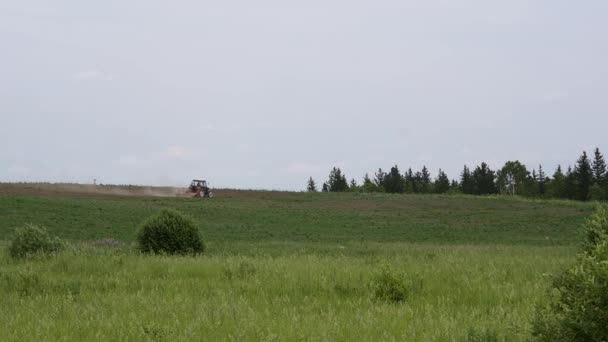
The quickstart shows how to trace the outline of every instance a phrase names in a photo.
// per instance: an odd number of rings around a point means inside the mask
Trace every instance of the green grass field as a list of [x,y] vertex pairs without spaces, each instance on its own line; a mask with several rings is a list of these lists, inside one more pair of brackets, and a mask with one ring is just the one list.
[[[380,194],[319,194],[243,191],[216,191],[217,198],[209,200],[175,198],[56,194],[51,196],[13,193],[0,194],[0,238],[6,244],[14,228],[26,222],[45,225],[51,233],[70,242],[70,247],[56,256],[25,261],[10,259],[5,252],[0,253],[0,329],[5,340],[320,340],[339,341],[362,340],[456,341],[527,340],[536,302],[542,301],[552,273],[571,263],[582,240],[581,222],[593,210],[593,204],[558,201],[537,201],[498,197],[384,195]],[[132,248],[137,225],[145,218],[163,208],[173,208],[191,215],[199,223],[208,251],[200,257],[141,256]],[[372,300],[374,280],[386,266],[404,278],[410,287],[404,303],[389,303]],[[96,247],[90,242],[108,236],[126,243],[122,248]]]

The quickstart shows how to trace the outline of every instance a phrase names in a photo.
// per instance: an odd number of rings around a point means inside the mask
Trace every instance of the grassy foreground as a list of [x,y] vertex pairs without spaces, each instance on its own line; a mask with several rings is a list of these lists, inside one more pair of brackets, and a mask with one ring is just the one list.
[[[303,340],[514,341],[527,340],[536,302],[542,301],[552,273],[571,263],[581,240],[580,225],[593,208],[591,204],[556,201],[533,201],[498,197],[482,198],[463,196],[413,196],[373,194],[310,194],[259,192],[217,191],[218,198],[206,201],[183,198],[0,194],[0,240],[8,240],[14,227],[30,222],[47,226],[50,232],[70,242],[69,249],[54,256],[23,261],[10,259],[0,245],[0,330],[3,340],[168,340]],[[134,251],[132,243],[137,225],[145,218],[163,208],[173,208],[191,215],[199,224],[208,250],[202,257],[141,256]],[[409,287],[407,299],[400,304],[373,300],[373,283],[386,266],[404,278]],[[92,240],[109,237],[126,243],[121,248],[93,247]]]
[[[58,255],[47,260],[15,261],[5,257],[0,260],[0,306],[2,310],[0,329],[7,340],[263,340],[409,340],[413,341],[497,339],[512,341],[527,340],[535,303],[542,297],[549,282],[546,273],[553,272],[571,261],[571,249],[564,247],[421,246],[399,243],[343,247],[349,249],[363,248],[360,257],[356,251],[327,255],[296,253],[275,257],[269,255],[247,256],[216,256],[192,258],[158,256],[148,257],[126,252],[87,248]],[[371,285],[385,264],[404,276],[411,285],[408,299],[403,303],[386,303],[373,301]]]

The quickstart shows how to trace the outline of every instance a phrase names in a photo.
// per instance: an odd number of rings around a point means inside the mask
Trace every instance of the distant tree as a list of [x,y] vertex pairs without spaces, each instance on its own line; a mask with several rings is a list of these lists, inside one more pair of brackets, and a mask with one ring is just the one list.
[[434,191],[437,193],[445,193],[449,191],[450,189],[450,181],[446,173],[440,169],[439,168],[438,174],[436,180],[435,178]]
[[368,174],[365,174],[361,188],[362,192],[379,192],[384,190],[380,188],[370,179],[370,178]]
[[419,189],[421,193],[427,193],[431,192],[431,176],[426,166],[423,166],[423,168],[420,173],[420,185]]
[[390,193],[404,193],[404,180],[400,173],[397,164],[391,168],[389,173],[384,176],[383,181],[383,185],[385,192]]
[[576,175],[575,177],[576,170],[576,166],[574,170],[573,171],[571,167],[572,166],[569,166],[565,175],[564,184],[564,198],[571,199],[576,199],[577,197]]
[[481,165],[476,167],[472,174],[475,186],[475,193],[481,195],[490,194],[494,194],[498,192],[496,188],[495,181],[495,172],[484,162],[482,162]]
[[530,174],[525,165],[516,160],[517,161],[507,161],[501,169],[497,173],[496,183],[498,190],[502,193],[513,195],[524,194],[526,191],[528,186]]
[[317,189],[316,184],[312,177],[310,177],[307,184],[307,191],[310,192],[317,192]]
[[324,184],[323,182],[322,188],[322,192],[328,192],[329,190],[328,184],[325,182]]
[[549,193],[551,197],[558,198],[567,198],[565,186],[566,186],[565,181],[566,176],[562,173],[561,165],[558,165],[556,170],[553,175],[552,179],[549,185]]
[[451,182],[450,188],[453,189],[459,188],[460,186],[457,180],[453,179]]
[[593,164],[592,163],[593,176],[593,180],[594,184],[598,184],[603,186],[606,181],[607,176],[608,178],[606,163],[604,159],[604,156],[600,153],[599,148],[595,149]]
[[475,182],[473,178],[469,168],[465,165],[461,174],[460,185],[461,189],[464,194],[474,194],[475,192]]
[[341,170],[335,167],[331,170],[327,184],[328,184],[328,190],[331,192],[343,192],[348,190],[348,183],[346,179],[346,176],[342,174]]
[[353,178],[352,178],[349,185],[349,190],[352,191],[357,191],[359,188],[355,179]]
[[583,153],[579,158],[575,169],[574,174],[576,185],[576,199],[583,201],[587,201],[590,197],[590,188],[593,182],[593,172],[589,160],[585,151]]
[[405,184],[404,191],[408,193],[416,193],[418,188],[418,183],[417,185],[416,179],[411,168],[411,167],[405,172],[404,176]]
[[378,170],[379,171],[375,173],[374,184],[379,188],[383,188],[384,186],[384,178],[386,174],[380,167]]
[[546,186],[547,188],[547,178],[542,168],[542,165],[539,164],[538,178],[537,183],[538,194],[542,197],[544,197],[547,191]]

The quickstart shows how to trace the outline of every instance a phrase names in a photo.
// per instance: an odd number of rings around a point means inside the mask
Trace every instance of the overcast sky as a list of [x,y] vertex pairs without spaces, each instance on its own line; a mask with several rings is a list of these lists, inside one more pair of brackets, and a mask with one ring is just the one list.
[[497,169],[506,161],[518,159],[531,167],[541,163],[550,174],[557,164],[572,164],[583,149],[589,152],[596,146],[608,153],[608,1],[524,0],[498,1],[319,0],[199,1],[108,0],[100,1],[64,0],[0,0],[0,181],[90,182],[185,186],[193,178],[205,178],[215,187],[302,190],[309,175],[322,183],[333,165],[341,167],[348,177],[360,181],[365,173],[398,164],[402,170],[427,166],[435,176],[440,167],[455,179],[466,162],[470,167],[484,160]]

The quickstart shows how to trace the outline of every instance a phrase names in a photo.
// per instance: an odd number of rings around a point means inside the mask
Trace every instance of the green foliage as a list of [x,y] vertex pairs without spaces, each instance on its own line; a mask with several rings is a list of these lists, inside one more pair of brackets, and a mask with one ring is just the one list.
[[434,192],[437,193],[447,193],[451,188],[450,181],[446,173],[440,169],[439,170],[438,175],[435,181],[434,188]]
[[533,324],[533,335],[540,341],[608,341],[608,289],[608,227],[608,211],[605,207],[598,209],[586,223],[588,236],[585,245],[585,252],[580,254],[575,265],[560,274],[554,279],[549,301],[546,305],[539,307],[536,318]]
[[339,168],[334,167],[329,174],[329,178],[327,182],[329,192],[343,192],[348,190],[348,183],[346,177]]
[[593,180],[593,173],[590,162],[585,151],[583,153],[578,160],[576,167],[574,171],[574,176],[576,184],[576,199],[583,201],[590,200],[590,188],[592,184]]
[[464,165],[463,171],[461,172],[460,185],[463,194],[475,194],[476,192],[475,180],[474,180],[470,170],[467,165]]
[[39,254],[45,254],[57,252],[63,248],[63,245],[58,237],[50,237],[45,228],[30,224],[25,224],[24,226],[17,229],[14,237],[9,246],[9,254],[14,258],[25,258]]
[[410,284],[407,283],[402,275],[398,274],[389,267],[385,265],[382,269],[381,273],[376,277],[372,283],[373,295],[373,300],[392,303],[398,303],[406,301],[412,290]]
[[482,162],[481,165],[477,166],[473,172],[472,176],[474,183],[475,194],[480,195],[494,194],[498,192],[496,188],[495,181],[495,172],[484,162]]
[[592,252],[596,247],[604,241],[608,241],[608,206],[598,206],[595,210],[585,222],[584,226],[585,230],[586,238],[583,245],[584,252],[588,254]]
[[307,191],[310,192],[317,192],[317,189],[316,184],[312,177],[310,177],[307,183]]
[[381,182],[385,192],[390,193],[403,193],[404,189],[404,180],[400,173],[397,165],[391,167],[391,171],[383,176],[383,181]]
[[204,246],[197,227],[194,221],[190,218],[174,210],[164,209],[158,214],[151,217],[144,222],[141,226],[137,236],[138,246],[140,251],[146,253],[178,254],[182,255],[189,254],[199,254],[203,252]]

